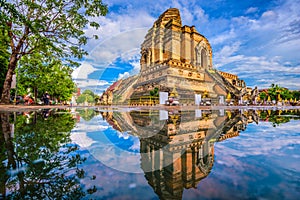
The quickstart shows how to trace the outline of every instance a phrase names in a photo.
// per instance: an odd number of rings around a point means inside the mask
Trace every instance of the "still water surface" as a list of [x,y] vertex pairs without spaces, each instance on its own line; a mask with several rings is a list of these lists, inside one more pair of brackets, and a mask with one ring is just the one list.
[[33,112],[8,112],[0,113],[1,121],[0,137],[1,145],[0,188],[0,198],[9,199],[297,199],[300,195],[300,110],[215,110],[211,111],[199,110],[180,111],[176,110],[130,110],[125,111],[99,110],[63,110],[47,109]]

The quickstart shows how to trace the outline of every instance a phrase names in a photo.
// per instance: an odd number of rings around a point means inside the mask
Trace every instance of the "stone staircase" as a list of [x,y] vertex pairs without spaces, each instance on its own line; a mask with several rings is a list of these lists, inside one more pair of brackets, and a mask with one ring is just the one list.
[[238,89],[227,80],[216,70],[210,70],[206,69],[206,74],[207,74],[217,82],[219,86],[226,90],[228,92],[232,93],[235,97],[239,98],[241,95],[241,91]]
[[114,95],[116,96],[120,96],[123,98],[121,98],[119,103],[121,103],[125,102],[125,100],[129,98],[134,91],[132,86],[135,84],[138,79],[138,76],[133,76],[131,77],[130,77],[122,81],[121,85],[118,90],[114,91]]
[[225,123],[222,129],[218,130],[219,134],[217,142],[218,141],[222,138],[222,137],[226,135],[228,131],[240,121],[242,120],[240,116],[241,115],[237,115],[235,116],[231,119]]

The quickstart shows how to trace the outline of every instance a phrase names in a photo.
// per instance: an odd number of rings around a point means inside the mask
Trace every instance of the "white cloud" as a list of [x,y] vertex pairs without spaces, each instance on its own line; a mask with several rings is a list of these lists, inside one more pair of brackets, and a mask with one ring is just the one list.
[[76,79],[78,80],[74,80],[77,85],[78,88],[85,89],[90,88],[90,89],[94,88],[95,89],[100,88],[98,89],[102,88],[104,88],[100,90],[102,90],[108,86],[110,85],[110,83],[104,80],[88,79]]
[[86,63],[81,64],[78,68],[77,68],[73,71],[72,76],[73,79],[88,79],[88,75],[92,73],[97,69],[92,66],[93,65]]
[[[90,64],[86,62],[84,62],[77,68],[73,71],[72,76],[72,77],[78,88],[83,89],[81,90],[90,89],[97,93],[101,92],[107,87],[111,84],[105,80],[93,79],[88,76],[97,71],[97,69]],[[99,77],[101,77],[102,71],[98,71]]]
[[127,62],[131,62],[133,60],[140,60],[140,51],[141,51],[140,47],[138,48],[133,48],[128,51],[122,53],[121,56],[120,55],[122,61]]
[[106,122],[104,122],[100,119],[102,118],[100,115],[96,115],[91,121],[84,121],[84,120],[77,123],[75,128],[72,130],[71,135],[70,137],[72,141],[82,147],[86,148],[91,146],[91,145],[95,143],[95,141],[87,135],[87,133],[92,132],[99,132],[107,130],[109,127]]
[[250,9],[249,7],[245,13],[247,14],[254,13],[259,10],[258,9],[257,7],[250,7]]
[[263,13],[261,17],[262,20],[276,20],[277,18],[277,14],[273,11],[267,11]]
[[140,140],[137,138],[133,138],[133,144],[130,148],[129,146],[129,149],[135,151],[140,151]]
[[140,71],[140,64],[139,60],[137,61],[133,61],[129,63],[133,66],[132,73],[135,74]]
[[132,70],[128,72],[120,73],[118,76],[118,80],[128,78],[130,76],[138,74],[140,70],[140,64],[139,60],[135,60],[133,61],[129,61],[129,63],[133,68]]
[[78,133],[80,132],[71,134],[70,138],[73,142],[77,144],[81,147],[86,148],[92,145],[94,142],[91,138],[87,137],[86,133],[84,132]]
[[196,20],[198,20],[202,22],[200,23],[208,22],[208,16],[202,8],[198,6],[195,6],[194,13],[193,11]]
[[96,47],[102,44],[105,40],[109,40],[112,38],[117,39],[120,35],[120,34],[132,31],[136,29],[149,28],[152,24],[155,19],[150,16],[147,12],[141,10],[137,10],[130,12],[130,10],[124,10],[124,12],[117,14],[113,12],[104,17],[102,16],[98,18],[94,19],[102,26],[96,31],[95,29],[88,27],[85,31],[87,35],[91,37],[95,34],[97,34],[100,36],[100,40],[90,40],[87,46],[87,50],[90,52]]
[[101,115],[98,115],[94,117],[93,120],[87,122],[85,121],[77,123],[75,128],[71,131],[74,132],[88,132],[99,131],[103,131],[107,129],[109,127],[106,122],[101,121],[102,118]]
[[224,43],[227,41],[232,40],[230,39],[236,38],[236,33],[235,35],[234,29],[230,29],[230,30],[223,33],[218,34],[218,35],[210,40],[210,44],[212,45],[216,45]]
[[129,54],[130,53],[134,52],[134,55],[139,54],[139,51],[136,50],[141,48],[140,47],[140,46],[148,29],[144,28],[139,28],[141,29],[136,29],[124,32],[122,32],[104,41],[93,49],[90,54],[87,58],[88,62],[91,62],[96,68],[101,69],[106,68],[111,64],[116,61],[117,58],[123,58],[124,60],[124,56]]
[[237,45],[233,45],[232,47],[228,46],[217,53],[214,60],[216,64],[215,63],[215,67],[221,70],[229,72],[235,74],[239,75],[240,78],[250,80],[257,83],[251,86],[258,85],[261,87],[269,87],[273,83],[279,84],[281,86],[287,87],[292,89],[296,89],[300,87],[299,79],[300,71],[300,65],[294,67],[288,66],[281,61],[281,57],[277,56],[271,57],[270,58],[262,56],[254,56],[238,55],[236,49]]
[[125,72],[118,75],[118,80],[123,79],[125,79],[129,77],[130,76],[129,72]]
[[238,51],[240,46],[240,42],[236,42],[230,46],[224,46],[219,53],[215,56],[218,56],[218,54],[222,57],[226,57],[225,58],[233,55]]

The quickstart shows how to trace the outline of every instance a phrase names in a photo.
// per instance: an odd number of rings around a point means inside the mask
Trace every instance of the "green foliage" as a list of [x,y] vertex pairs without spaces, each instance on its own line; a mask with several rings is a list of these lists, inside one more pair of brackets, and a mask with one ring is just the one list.
[[100,96],[95,94],[94,99],[95,103],[99,102],[100,98]]
[[280,98],[284,100],[285,99],[289,100],[290,99],[295,99],[295,97],[298,101],[300,97],[300,91],[292,91],[286,88],[280,86],[276,84],[272,84],[270,88],[266,91],[268,92],[262,92],[260,93],[260,97],[263,101],[263,99],[267,99],[267,98],[269,95],[272,100],[278,100],[278,96],[280,96]]
[[78,110],[79,115],[86,121],[90,121],[91,119],[97,115],[98,114],[94,111],[96,110],[90,109],[81,109],[83,110]]
[[90,95],[85,94],[81,94],[76,100],[77,103],[80,104],[87,102],[88,103],[93,103],[94,101],[93,97]]
[[275,127],[280,125],[281,124],[289,122],[291,119],[295,120],[299,120],[300,118],[300,113],[296,111],[290,110],[264,110],[259,113],[259,117],[261,120],[270,122]]
[[266,92],[262,92],[258,95],[260,95],[260,99],[264,100],[265,98],[265,101],[267,97],[267,93]]
[[77,103],[80,104],[87,102],[88,103],[94,103],[94,98],[90,95],[85,94],[81,94],[76,100]]
[[284,99],[289,99],[293,97],[293,95],[291,91],[287,89],[283,89],[278,93],[282,96],[280,97]]
[[281,87],[276,84],[277,85],[272,84],[271,86],[272,87],[268,89],[268,93],[269,93],[272,99],[276,99],[277,101],[277,97],[279,93],[280,94],[282,99],[288,99],[292,98],[292,94],[291,91],[286,88]]
[[[10,79],[12,74],[16,68],[18,61],[24,56],[36,53],[40,54],[45,58],[50,58],[63,61],[63,65],[78,66],[76,60],[84,58],[82,57],[88,53],[82,48],[87,42],[88,38],[85,34],[84,28],[89,26],[98,29],[100,26],[98,22],[94,21],[95,17],[106,15],[107,11],[107,6],[100,0],[93,1],[91,0],[46,0],[26,1],[28,0],[12,1],[0,0],[0,19],[1,29],[4,29],[7,33],[9,41],[10,63],[8,67],[9,74],[6,76]],[[7,80],[4,85],[1,99],[4,103],[8,103],[9,99],[10,81],[11,80]]]
[[95,96],[94,92],[90,90],[86,90],[81,94],[88,95],[89,95],[93,97]]
[[1,21],[10,32],[10,39],[15,43],[14,47],[17,48],[17,45],[21,45],[21,49],[13,49],[25,54],[30,54],[34,52],[42,53],[46,56],[53,56],[66,59],[67,60],[73,57],[80,58],[87,53],[82,49],[82,45],[86,44],[88,39],[83,30],[85,27],[90,26],[98,29],[100,26],[98,22],[91,20],[98,16],[106,15],[107,11],[107,6],[100,0],[95,1],[77,0],[46,0],[28,1],[24,0],[18,1],[8,1],[0,0],[1,6],[0,13]]
[[75,84],[72,80],[71,73],[72,72],[71,68],[67,66],[63,66],[60,61],[54,60],[47,60],[43,59],[42,55],[37,53],[29,56],[25,56],[21,59],[20,66],[18,69],[18,94],[24,95],[24,91],[26,94],[26,88],[32,88],[32,91],[37,88],[38,92],[38,97],[41,97],[47,90],[51,97],[53,97],[63,101],[70,99],[75,89]]
[[78,104],[89,103],[89,104],[97,102],[97,100],[96,102],[97,98],[100,98],[90,90],[85,90],[76,100],[76,101]]
[[[29,115],[23,115],[17,117],[15,135],[17,136],[15,140],[19,145],[19,150],[26,147],[26,151],[35,152],[39,152],[39,146],[42,146],[54,152],[57,152],[62,144],[65,143],[70,142],[69,136],[70,132],[75,125],[75,121],[70,113],[66,112],[65,113],[55,114],[55,112],[50,110],[43,110],[43,113],[34,112]],[[38,154],[26,155],[20,154],[21,157],[27,156],[31,156],[32,160],[38,159],[42,155],[42,151]],[[25,137],[30,135],[36,139],[32,141],[25,141],[20,137],[18,137],[23,135]],[[36,143],[36,145],[29,145],[28,142]],[[49,117],[45,118],[44,117],[46,113],[49,114]]]
[[3,84],[6,76],[9,59],[8,44],[8,38],[7,31],[5,31],[0,25],[0,93],[2,93]]
[[295,99],[300,100],[300,91],[293,91],[291,92],[294,99],[297,98]]
[[150,96],[154,97],[158,97],[159,95],[159,88],[155,87],[154,89],[150,91]]

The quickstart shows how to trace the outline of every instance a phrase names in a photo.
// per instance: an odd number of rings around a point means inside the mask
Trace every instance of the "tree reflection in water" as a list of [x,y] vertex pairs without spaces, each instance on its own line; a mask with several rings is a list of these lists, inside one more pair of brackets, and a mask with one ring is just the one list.
[[[70,132],[75,125],[75,121],[69,112],[59,112],[59,114],[51,110],[44,110],[41,112],[33,112],[20,114],[4,113],[0,114],[1,121],[0,138],[1,142],[0,191],[3,198],[16,199],[66,199],[73,198],[77,199],[84,196],[85,192],[80,184],[80,179],[85,176],[85,172],[78,167],[86,160],[77,152],[78,146],[70,143]],[[88,190],[91,194],[96,188]]]

